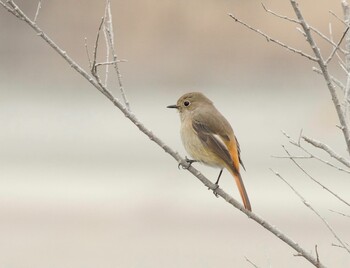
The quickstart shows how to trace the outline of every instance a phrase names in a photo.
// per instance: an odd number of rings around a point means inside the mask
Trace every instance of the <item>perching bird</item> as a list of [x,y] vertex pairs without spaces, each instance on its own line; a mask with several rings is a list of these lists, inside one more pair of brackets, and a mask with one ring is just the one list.
[[220,172],[215,184],[218,185],[223,169],[226,168],[234,177],[244,205],[247,210],[251,211],[251,205],[244,185],[240,173],[240,168],[239,163],[245,169],[242,161],[240,157],[240,149],[239,144],[229,123],[206,96],[199,92],[191,92],[180,97],[176,105],[170,105],[166,108],[176,108],[179,112],[181,120],[181,136],[183,144],[186,150],[194,160],[188,160],[190,164],[195,161],[198,161],[211,166],[220,168]]

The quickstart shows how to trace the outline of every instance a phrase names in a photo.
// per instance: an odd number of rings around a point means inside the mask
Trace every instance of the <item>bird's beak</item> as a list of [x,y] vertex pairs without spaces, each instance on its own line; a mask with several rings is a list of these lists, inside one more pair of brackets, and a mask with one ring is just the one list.
[[169,108],[175,108],[177,109],[180,108],[176,105],[170,105],[166,107]]

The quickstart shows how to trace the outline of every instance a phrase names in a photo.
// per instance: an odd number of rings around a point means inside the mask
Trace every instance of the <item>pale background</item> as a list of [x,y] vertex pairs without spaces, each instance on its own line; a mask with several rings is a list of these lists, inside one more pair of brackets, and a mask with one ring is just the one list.
[[[245,260],[245,255],[260,267],[310,267],[304,259],[293,256],[294,252],[275,237],[221,200],[216,198],[188,172],[177,169],[177,163],[147,138],[95,89],[74,71],[26,25],[0,7],[0,124],[0,267],[85,267],[252,267]],[[290,161],[270,158],[284,153],[280,144],[288,144],[280,130],[284,130],[296,138],[303,127],[305,134],[325,142],[346,156],[341,132],[335,127],[337,120],[330,96],[322,79],[311,71],[312,64],[300,56],[287,52],[235,23],[227,14],[231,12],[282,41],[310,52],[303,38],[293,25],[266,14],[258,1],[184,1],[131,0],[111,2],[119,57],[129,60],[121,65],[124,84],[133,110],[141,121],[171,147],[185,155],[179,136],[179,120],[176,112],[165,108],[185,92],[197,90],[210,97],[232,124],[241,145],[243,158],[247,171],[242,174],[255,212],[262,216],[312,252],[317,243],[321,260],[332,267],[350,267],[350,257],[344,251],[331,245],[335,240],[325,227],[268,168],[275,168],[306,197],[325,217],[345,241],[350,240],[349,219],[329,212],[331,208],[349,214],[349,208],[340,204],[304,176]],[[83,67],[88,68],[84,45],[86,36],[91,52],[98,25],[104,11],[104,1],[65,1],[44,1],[38,21],[40,27]],[[300,1],[300,6],[311,23],[328,34],[328,22],[332,22],[335,40],[339,39],[342,27],[328,12],[329,8],[341,16],[340,0],[320,1]],[[309,160],[301,162],[314,176],[349,201],[350,180],[348,176]],[[265,1],[270,8],[293,17],[288,1]],[[221,182],[224,189],[240,200],[233,181],[228,172],[224,172]],[[30,16],[34,17],[37,1],[17,1]],[[206,175],[214,181],[218,170],[196,165]],[[322,52],[328,56],[330,48],[321,42]],[[340,70],[334,73],[342,78]]]

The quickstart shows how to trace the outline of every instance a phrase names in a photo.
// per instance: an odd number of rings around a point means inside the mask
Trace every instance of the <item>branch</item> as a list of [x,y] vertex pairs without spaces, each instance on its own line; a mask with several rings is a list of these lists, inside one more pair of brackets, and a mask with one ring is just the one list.
[[285,147],[286,146],[282,146],[285,151],[288,155],[293,163],[308,177],[313,181],[323,188],[323,189],[327,191],[336,198],[340,201],[347,205],[348,206],[350,206],[350,204],[346,201],[331,190],[327,187],[325,186],[314,178],[303,168],[297,163],[295,159],[292,158],[290,153],[289,152]]
[[315,251],[318,264],[319,262],[320,264],[320,261],[318,251],[317,245],[315,245]]
[[295,24],[300,24],[299,21],[288,17],[284,15],[281,15],[269,9],[262,3],[261,4],[263,8],[266,12],[271,14],[277,17],[278,18],[286,20],[290,22],[297,23]]
[[258,266],[251,261],[245,256],[246,261],[252,265],[253,267],[258,268],[260,268]]
[[100,92],[106,97],[143,133],[177,161],[181,165],[201,181],[204,185],[212,190],[215,190],[217,194],[234,207],[242,212],[287,244],[311,263],[315,266],[322,268],[326,267],[317,261],[317,259],[291,239],[275,227],[256,214],[247,210],[237,201],[223,190],[209,180],[193,167],[188,165],[185,159],[172,149],[156,136],[153,132],[146,128],[126,106],[122,104],[122,102],[113,96],[107,88],[100,84],[84,70],[64,51],[50,38],[39,28],[35,22],[31,21],[15,3],[11,0],[7,0],[15,12],[20,16],[21,20],[28,24],[37,34],[40,37],[46,42],[76,71],[81,75]]
[[328,71],[327,65],[324,61],[321,54],[319,49],[314,40],[310,31],[310,27],[306,22],[300,10],[296,1],[294,0],[289,0],[297,17],[307,37],[307,40],[315,55],[317,59],[317,62],[321,70],[332,98],[341,126],[341,130],[342,130],[349,153],[350,153],[350,132],[345,116],[343,112],[330,75]]
[[333,50],[328,58],[325,63],[328,64],[335,54],[339,48],[339,47],[341,44],[349,29],[349,27],[347,27],[340,39],[339,41],[333,49]]
[[[336,78],[332,76],[330,76],[330,77],[332,81],[336,85],[344,92],[345,92],[345,87],[341,81]],[[313,67],[312,70],[318,74],[323,75],[323,74],[321,70],[315,67]]]
[[336,211],[330,209],[331,212],[338,214],[345,217],[349,217],[350,219],[350,215],[349,215]]
[[[307,156],[297,157],[297,158],[302,159],[300,158],[308,159],[313,158],[331,167],[343,172],[350,173],[350,171],[342,168],[333,164],[328,161],[324,160],[321,158],[313,154],[306,149],[302,146],[300,140],[302,137],[302,135],[299,136],[299,141],[297,142],[290,137],[286,132],[282,131],[283,134],[288,138],[290,143],[295,146],[297,147],[307,154],[309,155]],[[296,157],[292,156],[293,157],[286,156],[283,158],[296,158]],[[282,158],[284,157],[278,157],[274,156],[273,157],[278,158]]]
[[104,17],[102,17],[100,24],[98,29],[96,38],[95,43],[93,55],[93,60],[91,69],[91,73],[94,77],[100,86],[103,87],[103,85],[101,81],[99,76],[98,76],[96,63],[97,61],[97,52],[98,50],[99,38],[102,26],[104,21]]
[[87,57],[89,63],[89,67],[91,71],[92,69],[92,63],[91,61],[89,52],[87,43],[87,39],[85,36],[84,43],[85,49]]
[[[346,118],[348,119],[349,108],[350,90],[350,54],[346,54],[348,55],[345,55],[345,61],[347,74],[347,78],[346,85],[344,93],[344,106],[343,110]],[[345,20],[344,21],[349,28],[350,20],[350,9],[348,4],[347,1],[343,0],[342,2],[342,6]],[[345,48],[348,50],[350,49],[350,36],[348,33],[346,36]]]
[[337,160],[343,164],[348,167],[350,167],[350,161],[341,156],[335,152],[327,145],[320,142],[321,141],[314,140],[303,135],[302,138],[305,141],[316,147],[321,149],[328,153],[329,155]]
[[39,0],[38,3],[38,4],[35,16],[33,21],[36,22],[41,8],[41,0]]
[[233,15],[234,14],[229,13],[228,15],[235,21],[239,23],[245,27],[255,32],[264,37],[265,37],[268,42],[270,41],[292,52],[296,53],[313,61],[318,61],[318,59],[301,51],[287,45],[277,40],[272,38],[265,33],[249,25],[243,21],[242,21]]
[[114,68],[117,75],[119,87],[122,97],[127,109],[130,110],[130,104],[126,96],[124,88],[122,81],[122,76],[120,72],[118,62],[118,58],[116,54],[114,42],[114,34],[112,20],[112,15],[110,5],[110,0],[106,0],[106,8],[105,13],[107,20],[106,18],[105,27],[105,34],[108,41],[108,44],[112,53],[114,64]]
[[[110,61],[112,62],[106,62],[96,63],[95,65],[96,67],[103,66],[114,65],[116,62],[114,61]],[[127,62],[127,60],[117,60],[117,64],[118,63],[123,62]]]
[[[350,250],[346,245],[339,237],[333,229],[328,223],[306,200],[292,185],[288,183],[288,181],[283,178],[279,173],[271,169],[270,169],[275,175],[288,185],[293,192],[300,198],[304,205],[317,215],[317,216],[325,225],[328,229],[333,235],[336,239],[344,248],[350,255]],[[317,263],[319,263],[319,258],[317,255]],[[318,267],[322,267],[320,266],[315,266]]]
[[15,10],[11,8],[7,5],[1,1],[0,0],[0,5],[1,5],[9,12],[13,15],[20,19],[22,18],[17,14]]
[[347,26],[347,25],[344,20],[339,17],[336,13],[331,10],[329,10],[329,13],[333,15],[336,19],[346,26]]
[[[288,17],[284,15],[281,15],[269,9],[262,3],[261,3],[263,8],[266,12],[271,14],[277,17],[278,18],[283,19],[290,22],[298,24],[300,24],[300,22],[299,21]],[[329,43],[334,47],[337,47],[337,43],[336,45],[331,39],[326,36],[316,28],[310,26],[310,29],[320,36],[322,38]],[[342,53],[346,53],[346,51],[341,48],[338,47],[337,49],[339,49]],[[305,33],[298,28],[297,29],[301,31],[301,32],[305,37]]]

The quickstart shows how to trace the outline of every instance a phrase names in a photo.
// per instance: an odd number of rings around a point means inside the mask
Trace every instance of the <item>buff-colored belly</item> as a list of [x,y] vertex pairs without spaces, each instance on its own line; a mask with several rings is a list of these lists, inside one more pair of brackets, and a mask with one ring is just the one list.
[[195,160],[202,162],[207,165],[222,168],[223,166],[222,160],[217,157],[217,155],[200,140],[192,127],[192,125],[188,125],[184,122],[182,123],[181,132],[181,136],[183,144],[185,148],[185,149],[191,157]]

